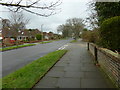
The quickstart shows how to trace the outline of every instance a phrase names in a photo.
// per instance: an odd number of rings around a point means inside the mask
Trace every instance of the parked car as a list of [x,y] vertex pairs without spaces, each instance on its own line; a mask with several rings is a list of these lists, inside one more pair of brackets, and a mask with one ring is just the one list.
[[15,39],[14,38],[10,38],[10,42],[11,44],[15,44]]

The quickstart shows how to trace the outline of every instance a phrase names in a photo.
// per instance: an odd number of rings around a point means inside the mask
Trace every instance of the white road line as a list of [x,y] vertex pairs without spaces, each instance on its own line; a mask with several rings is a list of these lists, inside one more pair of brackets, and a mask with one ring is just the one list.
[[61,46],[63,47],[58,48],[58,50],[62,50],[66,48],[68,45],[67,44],[65,45]]

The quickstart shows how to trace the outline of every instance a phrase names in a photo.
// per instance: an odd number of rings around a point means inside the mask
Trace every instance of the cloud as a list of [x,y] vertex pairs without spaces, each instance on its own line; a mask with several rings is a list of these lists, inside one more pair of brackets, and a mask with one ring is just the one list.
[[[35,27],[40,28],[40,25],[43,24],[44,24],[44,27],[42,28],[49,28],[51,29],[46,29],[55,32],[57,32],[57,30],[56,30],[58,26],[59,25],[64,24],[67,19],[77,17],[77,18],[81,18],[85,19],[88,15],[88,12],[86,11],[87,9],[87,2],[82,2],[78,0],[74,0],[73,2],[73,0],[69,2],[65,0],[64,0],[60,7],[62,11],[59,13],[53,16],[47,17],[48,18],[44,17],[40,17],[38,16],[31,18],[32,20],[30,21],[32,21],[30,25],[31,27],[32,29],[32,27],[37,28]],[[35,24],[32,23],[35,22]]]

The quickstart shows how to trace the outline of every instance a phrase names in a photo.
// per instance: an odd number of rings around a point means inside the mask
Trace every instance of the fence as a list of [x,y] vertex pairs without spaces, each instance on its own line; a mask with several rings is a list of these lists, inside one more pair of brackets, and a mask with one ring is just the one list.
[[119,56],[115,56],[106,51],[106,50],[111,51],[107,49],[100,48],[96,45],[92,43],[88,43],[88,50],[90,51],[94,58],[95,63],[98,63],[100,66],[109,77],[113,82],[116,86],[120,88],[120,57]]

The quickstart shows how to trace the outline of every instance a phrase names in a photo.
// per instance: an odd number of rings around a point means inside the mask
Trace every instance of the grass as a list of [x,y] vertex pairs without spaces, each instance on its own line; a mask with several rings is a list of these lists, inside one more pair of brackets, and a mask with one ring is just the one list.
[[44,41],[46,42],[42,42],[38,43],[41,44],[50,43],[54,41]]
[[0,79],[0,90],[2,90],[2,79]]
[[66,40],[65,38],[61,39],[53,40],[49,41],[39,42],[39,44],[41,44],[50,43],[55,41]]
[[66,40],[68,40],[66,38],[62,38],[62,39],[53,40],[55,41]]
[[3,76],[2,82],[3,80],[2,84],[2,88],[32,88],[38,80],[44,76],[55,63],[68,51],[66,50],[57,50],[59,51],[55,51],[46,55],[46,56],[40,58],[28,64],[22,68],[4,77]]
[[41,44],[50,43],[55,41],[66,40],[64,37],[63,39],[59,39],[48,41],[39,42],[39,44]]
[[74,40],[70,41],[70,43],[78,42],[76,41],[78,40]]
[[37,44],[27,44],[25,45],[13,46],[0,49],[0,51],[5,51],[15,49],[25,47],[29,46],[33,46]]

